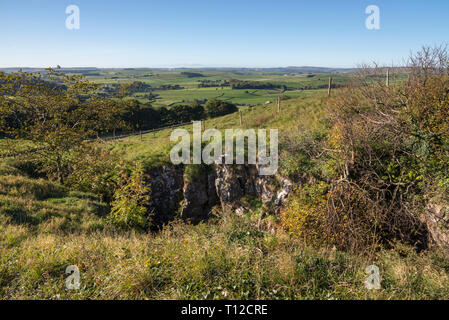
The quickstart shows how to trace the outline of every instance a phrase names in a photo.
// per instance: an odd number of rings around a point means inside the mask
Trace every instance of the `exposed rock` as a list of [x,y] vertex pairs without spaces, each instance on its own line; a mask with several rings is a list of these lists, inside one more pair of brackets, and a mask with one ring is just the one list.
[[217,177],[215,181],[215,185],[218,197],[222,203],[230,203],[240,199],[244,194],[241,183],[237,177],[231,166],[223,165],[217,167]]
[[241,216],[247,213],[248,211],[248,209],[246,207],[242,206],[238,207],[233,211],[239,216]]
[[[272,201],[274,195],[274,191],[275,187],[274,181],[269,181],[271,180],[266,177],[256,177],[254,183],[256,191],[256,195],[260,197],[263,203],[268,203]],[[252,180],[249,180],[250,183],[252,183]]]
[[183,169],[180,167],[173,168],[167,167],[159,167],[153,169],[150,171],[151,183],[150,200],[148,204],[148,210],[153,216],[153,221],[155,225],[159,226],[173,220],[183,196],[182,191],[184,182],[183,181]]
[[275,178],[267,176],[260,176],[259,171],[256,165],[217,165],[217,176],[215,183],[218,196],[224,212],[234,211],[238,210],[238,214],[242,214],[248,211],[240,202],[239,200],[246,195],[249,195],[259,197],[263,203],[269,203],[273,200],[277,186]]
[[430,239],[430,243],[437,246],[442,248],[449,252],[449,206],[446,206],[438,204],[431,203],[426,207],[425,218]]
[[150,175],[152,179],[149,209],[153,214],[153,221],[158,225],[164,224],[174,219],[175,215],[179,212],[182,218],[189,220],[195,223],[208,218],[210,211],[215,205],[220,204],[224,213],[235,213],[241,216],[251,210],[239,200],[248,195],[260,198],[263,203],[269,206],[273,205],[276,212],[283,206],[288,195],[293,188],[293,184],[289,180],[274,176],[260,176],[256,165],[223,165],[203,167],[192,175],[184,172],[185,167],[180,166],[172,168],[166,167],[153,169]]
[[285,205],[288,195],[292,192],[293,188],[293,184],[290,180],[286,179],[283,179],[281,189],[278,191],[274,204],[276,208],[276,212],[280,212],[278,211]]
[[208,186],[207,192],[209,199],[209,204],[212,206],[217,205],[215,204],[219,203],[219,199],[217,194],[217,190],[215,186],[215,181],[217,177],[216,173],[217,172],[213,171],[207,175],[207,188]]
[[215,188],[213,183],[216,175],[205,172],[201,172],[193,177],[187,177],[184,174],[184,180],[183,197],[184,195],[183,205],[181,211],[181,217],[189,220],[195,223],[207,219],[211,207],[215,205],[218,200]]

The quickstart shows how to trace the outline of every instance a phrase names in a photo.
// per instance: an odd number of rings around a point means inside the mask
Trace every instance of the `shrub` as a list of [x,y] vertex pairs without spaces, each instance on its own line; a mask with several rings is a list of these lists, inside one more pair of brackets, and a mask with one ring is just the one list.
[[[427,229],[421,216],[430,198],[447,192],[449,153],[449,60],[445,47],[426,48],[411,57],[408,69],[410,80],[393,82],[388,86],[384,80],[385,69],[373,67],[362,68],[353,85],[337,93],[327,101],[330,128],[325,136],[311,137],[306,135],[294,141],[283,140],[287,149],[284,170],[288,175],[297,177],[304,183],[312,184],[295,193],[283,215],[283,225],[292,233],[309,241],[334,245],[341,249],[360,251],[376,247],[381,244],[389,246],[396,241],[411,244],[420,249],[427,247]],[[316,194],[315,181],[323,181],[327,187]]]
[[[327,150],[330,157],[334,158],[339,165],[340,178],[332,182],[331,192],[329,196],[328,215],[334,221],[339,221],[342,215],[349,215],[352,221],[350,247],[364,246],[379,240],[387,244],[397,240],[410,243],[420,248],[427,247],[427,231],[420,218],[426,203],[429,190],[435,190],[435,183],[448,176],[449,136],[447,125],[449,119],[448,102],[449,80],[449,61],[445,47],[426,48],[411,57],[408,72],[410,76],[409,80],[386,85],[384,81],[378,81],[376,77],[383,75],[384,69],[374,68],[363,68],[359,80],[356,84],[328,101],[333,127]],[[372,224],[373,228],[358,227]]]
[[293,236],[302,239],[306,244],[313,245],[320,245],[327,240],[324,238],[330,234],[325,229],[326,203],[326,185],[322,183],[314,186],[305,186],[307,187],[297,189],[294,194],[289,197],[287,208],[281,211],[281,225]]
[[149,188],[148,177],[144,172],[142,166],[138,165],[131,173],[123,172],[119,180],[119,187],[115,192],[110,215],[111,221],[117,226],[126,229],[136,228],[139,229],[144,229],[151,226],[150,218],[147,214],[147,209],[145,205],[149,202]]

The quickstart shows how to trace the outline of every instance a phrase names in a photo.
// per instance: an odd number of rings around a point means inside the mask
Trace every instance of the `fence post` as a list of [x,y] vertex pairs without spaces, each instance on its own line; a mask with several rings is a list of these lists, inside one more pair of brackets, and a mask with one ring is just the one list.
[[328,88],[328,97],[330,97],[332,85],[332,77],[329,77]]
[[243,111],[239,110],[239,116],[240,122],[240,126],[242,126],[242,112]]
[[387,68],[386,75],[386,86],[389,87],[389,68]]
[[278,109],[278,113],[280,113],[281,109],[281,99],[279,96],[277,100]]

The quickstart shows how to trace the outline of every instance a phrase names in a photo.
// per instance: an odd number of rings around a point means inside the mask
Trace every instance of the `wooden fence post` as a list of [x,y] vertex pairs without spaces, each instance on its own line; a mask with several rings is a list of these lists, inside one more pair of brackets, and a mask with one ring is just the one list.
[[278,113],[280,113],[281,109],[281,99],[279,96],[277,100],[278,109]]
[[243,111],[239,110],[239,116],[240,122],[240,126],[242,126],[242,121],[243,123],[242,118],[242,112]]
[[389,87],[389,68],[387,68],[386,75],[386,86]]
[[330,97],[332,85],[332,77],[329,77],[328,90],[328,97]]

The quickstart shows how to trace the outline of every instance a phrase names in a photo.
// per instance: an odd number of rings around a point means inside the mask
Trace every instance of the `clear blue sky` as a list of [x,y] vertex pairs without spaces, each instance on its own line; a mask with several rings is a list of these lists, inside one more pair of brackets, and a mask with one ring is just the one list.
[[[121,67],[168,67],[191,66],[248,67],[302,66],[352,67],[359,63],[375,61],[383,63],[401,62],[409,53],[424,44],[434,45],[449,41],[449,1],[445,0],[340,0],[269,0],[95,0],[0,0],[0,67],[20,66],[25,67],[72,66]],[[369,5],[377,5],[380,9],[381,29],[373,31],[365,28],[365,8]],[[66,7],[72,4],[80,7],[80,30],[65,29]]]

